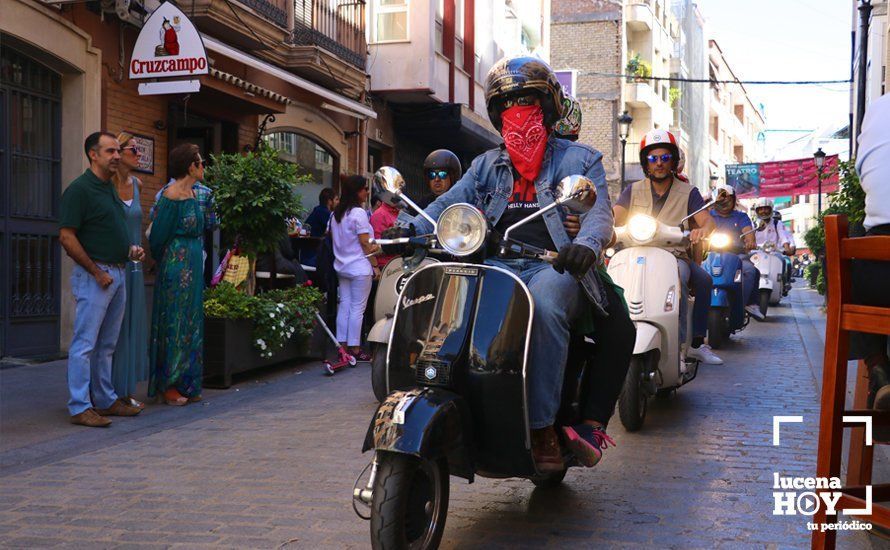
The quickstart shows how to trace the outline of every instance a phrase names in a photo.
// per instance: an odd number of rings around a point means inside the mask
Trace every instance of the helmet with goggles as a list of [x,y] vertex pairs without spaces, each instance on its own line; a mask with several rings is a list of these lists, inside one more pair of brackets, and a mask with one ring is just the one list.
[[502,126],[501,116],[504,110],[513,104],[522,105],[534,98],[539,100],[543,111],[545,127],[552,128],[563,116],[563,108],[561,88],[554,72],[547,63],[538,58],[530,56],[519,56],[501,59],[488,72],[485,85],[485,99],[490,121],[499,132]]
[[434,171],[439,172],[447,172],[447,176],[450,176],[452,184],[456,183],[462,176],[462,169],[461,164],[457,156],[452,152],[446,149],[439,149],[430,153],[424,161],[423,166],[424,173],[427,178],[432,179],[429,174]]
[[656,149],[668,149],[670,157],[666,159],[662,155],[662,162],[667,163],[673,161],[673,172],[676,172],[676,168],[679,157],[679,149],[677,141],[674,135],[669,131],[662,129],[653,129],[646,134],[641,141],[640,146],[639,159],[644,172],[648,176],[648,168],[650,153]]
[[562,97],[563,117],[554,125],[553,130],[554,134],[560,138],[576,142],[579,136],[582,122],[582,112],[580,103],[572,96],[563,90]]

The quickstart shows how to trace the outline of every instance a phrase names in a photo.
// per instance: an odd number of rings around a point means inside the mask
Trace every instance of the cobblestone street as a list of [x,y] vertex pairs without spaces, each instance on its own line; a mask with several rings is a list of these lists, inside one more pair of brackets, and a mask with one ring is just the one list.
[[[55,394],[40,422],[10,417],[10,409],[4,409],[0,503],[0,538],[4,547],[151,548],[179,547],[302,548],[369,548],[368,524],[354,516],[350,503],[353,481],[370,457],[359,452],[374,406],[367,364],[327,379],[316,364],[242,379],[234,389],[207,393],[204,403],[180,409],[151,404],[141,417],[116,420],[107,431],[68,426],[63,398]],[[725,366],[703,366],[697,379],[667,400],[653,400],[642,431],[626,434],[616,416],[610,430],[617,443],[594,471],[571,470],[561,489],[537,490],[529,481],[479,479],[471,485],[452,477],[452,497],[443,546],[448,548],[585,547],[670,548],[767,548],[810,547],[805,517],[773,517],[772,472],[790,476],[814,476],[818,402],[817,375],[809,360],[821,361],[821,352],[811,340],[816,332],[804,309],[814,304],[811,291],[796,289],[783,305],[770,310],[768,323],[754,322],[721,352]],[[840,533],[839,548],[879,548],[885,541],[860,533]],[[804,415],[804,424],[784,427],[780,447],[772,446],[773,415]],[[41,365],[2,370],[4,398],[18,380],[37,375]],[[64,368],[53,371],[64,380]]]

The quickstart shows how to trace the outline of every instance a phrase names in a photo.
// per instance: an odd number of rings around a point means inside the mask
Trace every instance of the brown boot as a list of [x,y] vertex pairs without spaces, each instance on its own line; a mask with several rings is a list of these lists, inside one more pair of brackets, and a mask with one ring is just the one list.
[[80,413],[70,417],[70,423],[78,425],[82,425],[90,427],[108,427],[112,422],[111,420],[98,415],[93,409],[88,409]]
[[126,402],[119,398],[107,409],[95,409],[96,413],[101,416],[134,416],[140,413],[141,409],[128,404]]
[[531,430],[532,450],[533,459],[539,472],[557,472],[565,469],[559,444],[554,427],[550,426],[546,428]]

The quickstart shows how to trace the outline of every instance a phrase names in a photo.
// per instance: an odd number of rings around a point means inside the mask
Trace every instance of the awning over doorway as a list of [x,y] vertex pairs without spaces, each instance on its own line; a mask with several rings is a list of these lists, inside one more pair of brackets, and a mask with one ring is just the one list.
[[202,37],[205,47],[209,50],[217,52],[231,59],[260,70],[282,80],[325,99],[360,116],[376,119],[377,115],[375,111],[365,104],[352,100],[275,66],[243,52],[202,33]]
[[410,103],[391,105],[394,116],[394,129],[400,138],[419,142],[432,148],[446,148],[457,153],[470,153],[475,155],[499,145],[502,141],[500,136],[487,121],[463,105],[454,103]]

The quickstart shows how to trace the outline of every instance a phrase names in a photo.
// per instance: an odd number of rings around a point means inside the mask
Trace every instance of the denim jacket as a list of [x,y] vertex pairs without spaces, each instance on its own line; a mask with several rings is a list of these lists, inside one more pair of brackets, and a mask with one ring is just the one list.
[[[599,257],[612,235],[613,218],[601,153],[585,145],[550,136],[541,168],[535,183],[539,204],[542,209],[553,202],[555,189],[561,179],[570,175],[579,174],[587,177],[596,185],[597,199],[593,208],[581,217],[581,230],[572,242],[566,232],[562,222],[566,213],[561,207],[544,214],[544,220],[550,236],[557,250],[573,242],[588,247]],[[468,170],[458,182],[425,209],[430,218],[437,219],[446,207],[456,203],[470,203],[481,209],[492,226],[496,225],[505,211],[513,190],[514,180],[511,161],[503,145],[477,156]],[[605,316],[606,299],[595,267],[580,280],[598,315]],[[432,232],[432,225],[421,216],[412,217],[403,211],[398,218],[401,226],[413,225],[420,234]]]

